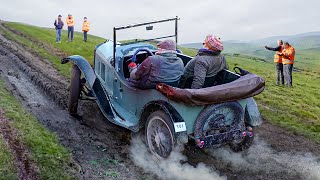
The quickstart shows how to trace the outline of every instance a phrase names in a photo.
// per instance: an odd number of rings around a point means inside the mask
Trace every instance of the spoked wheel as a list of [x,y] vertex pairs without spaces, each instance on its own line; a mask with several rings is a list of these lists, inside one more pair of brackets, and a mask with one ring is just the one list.
[[77,65],[74,64],[72,67],[72,72],[71,79],[70,90],[68,106],[68,110],[70,115],[77,115],[78,102],[80,95],[81,90],[80,87],[80,83],[81,72],[77,66]]
[[171,121],[167,114],[162,111],[156,111],[151,114],[148,118],[146,125],[145,132],[147,144],[151,153],[153,154],[156,159],[157,160],[161,160],[169,157],[174,148],[175,144],[174,129]]
[[[197,142],[199,138],[217,134],[229,132],[232,130],[239,129],[239,126],[242,119],[243,112],[242,108],[239,103],[235,102],[231,102],[227,103],[224,103],[216,105],[208,106],[206,109],[201,112],[196,121],[194,134]],[[212,144],[214,147],[218,147],[223,144],[220,143],[225,143],[224,139],[217,139],[217,144]],[[202,144],[196,144],[200,147],[202,147]]]
[[254,135],[253,128],[249,126],[246,126],[246,136],[241,137],[243,138],[237,139],[235,140],[230,143],[229,144],[230,147],[233,151],[238,152],[243,151],[249,148],[252,144],[254,139]]

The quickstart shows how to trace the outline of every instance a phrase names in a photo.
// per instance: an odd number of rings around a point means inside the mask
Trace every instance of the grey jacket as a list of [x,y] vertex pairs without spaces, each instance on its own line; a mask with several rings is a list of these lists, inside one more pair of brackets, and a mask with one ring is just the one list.
[[135,79],[137,80],[130,80],[136,88],[137,87],[143,89],[148,89],[155,88],[156,84],[160,82],[167,83],[178,81],[182,75],[184,71],[184,65],[182,60],[174,53],[166,52],[168,53],[162,53],[158,55],[150,56],[145,60],[143,62],[137,69],[135,73]]
[[210,50],[204,49],[200,49],[197,54],[193,59],[189,61],[185,68],[184,74],[181,80],[181,81],[185,81],[188,78],[193,76],[193,79],[191,87],[193,89],[197,89],[201,88],[204,84],[205,80],[206,77],[210,77],[214,76],[219,72],[224,69],[228,69],[228,65],[227,64],[224,56],[219,53],[221,52],[215,52]]

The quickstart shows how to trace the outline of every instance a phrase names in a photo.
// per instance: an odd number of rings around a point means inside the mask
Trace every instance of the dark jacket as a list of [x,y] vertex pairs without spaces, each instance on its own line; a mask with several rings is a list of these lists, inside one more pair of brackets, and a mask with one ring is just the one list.
[[133,86],[143,89],[151,89],[155,88],[157,83],[162,82],[164,83],[177,82],[180,78],[183,73],[184,69],[184,65],[182,60],[178,57],[177,57],[176,53],[168,52],[164,53],[162,53],[158,55],[150,56],[148,58],[144,60],[142,64],[140,64],[135,74],[136,78],[136,80],[130,80],[133,84]]
[[281,46],[277,46],[276,48],[272,48],[267,46],[264,47],[267,49],[273,51],[280,51],[281,50]]
[[224,69],[228,69],[228,66],[225,59],[223,55],[220,54],[220,52],[216,52],[206,49],[200,49],[197,54],[193,59],[189,61],[185,68],[184,74],[182,78],[181,77],[181,82],[186,81],[188,78],[193,76],[193,79],[191,87],[193,89],[198,89],[203,87],[205,80],[206,77],[210,77],[214,76],[219,72]]
[[56,24],[57,20],[55,20],[54,23],[55,29],[62,29],[64,25],[63,21],[61,20],[59,21],[58,19],[58,25]]

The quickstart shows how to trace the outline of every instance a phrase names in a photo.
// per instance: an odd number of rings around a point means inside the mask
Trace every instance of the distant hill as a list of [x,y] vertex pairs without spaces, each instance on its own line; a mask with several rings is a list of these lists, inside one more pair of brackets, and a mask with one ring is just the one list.
[[[277,36],[260,39],[256,40],[248,41],[227,41],[223,42],[225,48],[224,53],[235,54],[233,53],[247,55],[258,57],[266,60],[267,61],[272,61],[273,59],[274,52],[266,50],[264,47],[266,45],[271,47],[275,47],[277,45],[276,42],[279,39],[283,39],[281,40],[287,41],[295,47],[296,51],[296,57],[297,61],[311,64],[315,64],[320,65],[320,32],[311,32],[307,33],[300,34],[287,36]],[[182,44],[181,46],[185,47],[198,49],[202,47],[202,43],[190,43],[188,44]]]

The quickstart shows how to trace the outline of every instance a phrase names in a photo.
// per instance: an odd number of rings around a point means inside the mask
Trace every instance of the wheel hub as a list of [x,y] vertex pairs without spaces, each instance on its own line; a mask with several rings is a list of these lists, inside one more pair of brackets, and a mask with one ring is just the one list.
[[164,137],[163,133],[159,132],[161,133],[156,133],[155,137],[155,141],[158,148],[159,148],[161,143],[164,139]]

